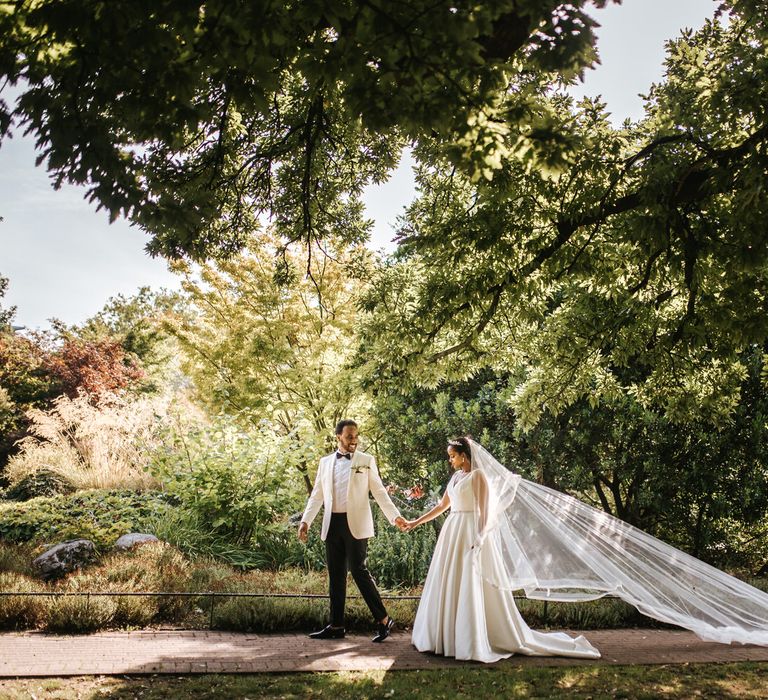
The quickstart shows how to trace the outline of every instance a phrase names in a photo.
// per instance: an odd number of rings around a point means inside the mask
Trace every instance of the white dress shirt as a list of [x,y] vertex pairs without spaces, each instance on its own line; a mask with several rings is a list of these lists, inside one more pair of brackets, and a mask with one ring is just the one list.
[[337,513],[343,513],[347,512],[347,500],[348,488],[351,470],[351,459],[335,457],[333,473],[333,485],[332,512]]

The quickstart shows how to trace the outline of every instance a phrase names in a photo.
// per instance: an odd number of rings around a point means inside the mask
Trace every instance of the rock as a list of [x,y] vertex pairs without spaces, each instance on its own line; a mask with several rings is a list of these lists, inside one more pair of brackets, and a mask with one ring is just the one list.
[[61,577],[79,568],[93,558],[97,552],[93,541],[82,539],[77,539],[68,541],[55,545],[36,558],[32,563],[34,568],[42,579],[49,580]]
[[135,533],[131,533],[121,536],[115,543],[114,548],[118,550],[128,550],[135,546],[149,542],[155,542],[159,541],[157,537],[151,534]]

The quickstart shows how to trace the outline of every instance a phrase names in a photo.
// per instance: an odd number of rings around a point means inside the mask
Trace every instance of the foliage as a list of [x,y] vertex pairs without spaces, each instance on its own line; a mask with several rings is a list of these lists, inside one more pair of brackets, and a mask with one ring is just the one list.
[[[148,543],[125,552],[110,552],[101,556],[99,560],[57,582],[44,583],[30,577],[27,570],[17,566],[0,575],[2,590],[10,591],[67,592],[188,592],[202,595],[176,598],[153,596],[130,597],[48,598],[0,597],[0,624],[5,628],[39,627],[50,631],[69,632],[173,622],[192,629],[207,628],[211,619],[211,598],[204,593],[290,593],[325,596],[327,592],[327,572],[294,567],[278,570],[238,571],[206,557],[187,558],[176,549],[164,543]],[[327,620],[327,598],[230,598],[222,597],[213,602],[213,627],[220,629],[266,632],[316,629]],[[545,605],[542,601],[517,600],[517,604],[527,622],[532,626],[574,629],[609,629],[631,626],[656,627],[661,624],[647,618],[619,600],[606,598],[586,603]],[[370,613],[349,578],[346,628],[355,631],[369,631],[372,625]],[[412,625],[418,601],[389,599],[384,603],[401,628]],[[419,596],[420,587],[398,587],[394,590],[382,589],[383,595]],[[0,561],[14,559],[11,545],[0,545]],[[751,584],[766,589],[768,580],[751,580]],[[384,564],[377,560],[374,565],[376,575]],[[21,557],[32,557],[28,549],[21,549]]]
[[76,490],[72,484],[58,472],[43,467],[30,473],[18,480],[6,490],[5,497],[9,500],[22,501],[41,496],[50,496],[70,493]]
[[372,406],[374,428],[379,435],[378,448],[388,459],[390,477],[397,483],[419,488],[423,495],[409,505],[421,513],[437,500],[451,474],[445,455],[447,438],[470,433],[504,464],[529,479],[569,493],[715,565],[748,574],[759,574],[765,562],[768,527],[765,517],[768,501],[766,394],[756,356],[742,358],[750,374],[741,389],[742,401],[730,420],[715,428],[699,424],[679,425],[629,399],[596,405],[582,399],[556,415],[545,413],[533,429],[522,431],[508,400],[516,387],[515,376],[496,376],[488,369],[463,382],[443,382],[434,390],[416,387],[404,393],[378,394]]
[[533,430],[520,437],[517,467],[539,475],[546,485],[576,493],[579,497],[717,566],[756,573],[764,563],[768,542],[765,515],[768,504],[767,474],[768,424],[766,418],[768,395],[761,381],[759,354],[741,358],[749,374],[739,389],[743,399],[730,418],[717,426],[693,423],[680,425],[628,398],[606,405],[594,406],[582,399],[557,416],[546,415]]
[[127,297],[121,294],[110,298],[99,312],[79,326],[67,327],[59,326],[60,335],[86,342],[105,341],[118,341],[127,358],[135,358],[144,373],[139,389],[157,392],[173,378],[172,371],[178,371],[175,365],[175,356],[178,352],[178,348],[163,326],[165,319],[185,314],[178,292],[154,291],[145,286],[140,288],[133,296]]
[[93,598],[75,597],[63,597],[55,598],[47,610],[43,629],[48,632],[55,633],[82,634],[94,632],[107,627],[115,616],[117,611],[117,602],[109,597],[98,596]]
[[[0,332],[6,332],[7,327],[11,325],[15,315],[16,307],[4,308],[0,307]],[[0,275],[0,300],[4,297],[8,287],[9,282],[8,278]]]
[[212,530],[201,514],[191,508],[177,507],[170,511],[147,519],[146,528],[163,541],[172,545],[189,558],[210,558],[240,569],[268,568],[299,563],[300,557],[295,541],[295,528],[286,525],[270,528],[268,540],[264,534],[260,548],[255,549],[251,546],[233,542],[228,536]]
[[391,526],[378,511],[376,521],[376,537],[369,539],[368,558],[371,570],[377,582],[387,588],[419,586],[425,580],[436,541],[436,529],[430,526],[421,527],[411,532],[404,533]]
[[[243,6],[211,1],[195,7],[177,3],[104,5],[54,1],[2,4],[0,28],[5,39],[0,51],[0,76],[22,85],[14,121],[33,133],[56,186],[65,181],[89,184],[89,196],[114,217],[124,214],[153,234],[150,252],[199,258],[238,249],[262,212],[274,212],[279,234],[288,240],[338,239],[358,243],[366,233],[359,197],[365,183],[382,180],[395,164],[403,137],[440,143],[469,172],[488,176],[508,149],[504,136],[519,139],[518,151],[557,162],[568,134],[560,134],[519,77],[535,71],[555,71],[571,77],[595,59],[593,22],[582,8],[587,1],[521,0],[482,4],[415,1],[397,4],[313,1]],[[11,107],[0,104],[0,135],[12,122]]]
[[[530,82],[559,131],[571,129],[580,143],[576,155],[558,175],[506,156],[491,180],[472,181],[438,148],[423,142],[416,151],[420,195],[404,217],[397,258],[382,266],[362,306],[369,313],[360,341],[370,382],[384,392],[411,383],[434,387],[443,379],[464,379],[486,366],[520,375],[517,391],[509,397],[523,426],[530,429],[546,411],[557,413],[583,397],[595,403],[629,397],[678,421],[723,422],[735,410],[746,373],[742,353],[763,347],[768,336],[765,271],[768,259],[761,235],[768,199],[764,184],[768,138],[766,83],[754,79],[768,73],[765,45],[768,28],[766,4],[736,3],[730,21],[710,21],[697,34],[687,32],[668,45],[665,82],[651,90],[644,121],[613,129],[603,104],[587,100],[575,106],[570,98],[552,92],[545,75]],[[511,150],[518,136],[510,134],[505,141]]]
[[[33,552],[33,546],[28,544],[11,544],[0,540],[0,572],[14,573],[30,577],[34,574],[32,563],[35,556]],[[0,590],[8,590],[8,586],[0,588]]]
[[82,392],[99,397],[104,394],[116,393],[145,378],[143,371],[133,359],[128,357],[119,341],[115,339],[107,338],[91,341],[84,341],[73,338],[65,338],[60,348],[46,357],[46,369],[53,379],[57,392],[73,398]]
[[168,430],[164,443],[148,454],[151,472],[162,484],[167,493],[178,499],[181,508],[191,514],[196,528],[210,536],[209,543],[216,540],[240,550],[253,549],[255,561],[261,556],[273,566],[280,565],[287,536],[286,523],[288,516],[300,506],[303,490],[297,465],[316,455],[314,445],[300,443],[291,435],[278,435],[265,420],[258,429],[244,430],[235,419],[220,414],[208,425],[191,426],[188,430]]
[[21,503],[12,502],[0,503],[0,540],[13,543],[35,542],[52,544],[61,541],[78,538],[90,539],[100,548],[109,547],[123,534],[142,530],[147,519],[172,508],[166,496],[160,493],[110,490],[90,490],[68,495],[35,498]]
[[146,471],[144,452],[151,448],[160,424],[168,409],[169,398],[134,398],[104,393],[96,406],[88,395],[82,393],[72,400],[63,394],[53,401],[50,410],[31,409],[28,414],[30,421],[29,435],[19,443],[20,452],[8,462],[6,473],[12,485],[41,470],[55,473],[78,489],[99,488],[151,488],[157,484]]
[[54,382],[44,364],[46,353],[41,339],[35,335],[28,337],[18,334],[0,330],[0,466],[4,465],[15,450],[14,444],[26,434],[29,424],[26,412],[29,408],[43,406],[55,395]]
[[[291,248],[282,252],[283,275],[290,283],[279,283],[275,278],[275,257],[279,252],[273,236],[251,237],[247,252],[228,261],[199,266],[199,281],[190,266],[178,264],[175,269],[184,276],[185,300],[194,313],[167,321],[165,328],[177,338],[183,352],[182,369],[192,379],[199,402],[215,412],[223,411],[247,419],[268,416],[284,435],[294,433],[297,443],[314,443],[319,451],[335,448],[332,437],[335,423],[351,414],[361,421],[366,411],[366,401],[356,389],[356,375],[347,368],[355,349],[356,298],[371,267],[370,254],[362,248],[348,253],[336,253],[332,258],[315,246],[308,278],[301,278],[302,256]],[[314,469],[315,459],[297,464],[310,490],[309,469]]]
[[19,441],[30,434],[30,410],[45,410],[51,407],[53,399],[64,394],[72,398],[85,391],[95,404],[101,397],[125,390],[133,390],[143,385],[144,373],[134,358],[128,356],[118,340],[107,337],[91,340],[81,340],[65,333],[30,333],[26,335],[0,331],[0,466],[4,466],[8,459],[17,451]]
[[[21,597],[0,597],[0,624],[4,627],[37,627],[52,632],[75,633],[89,632],[104,628],[145,626],[154,622],[180,622],[194,617],[195,597],[123,596],[74,596],[25,598]],[[155,591],[182,592],[200,590],[194,588],[202,580],[211,580],[216,574],[216,567],[202,561],[197,568],[184,559],[179,552],[162,543],[148,543],[126,552],[106,554],[100,561],[57,582],[47,584],[23,575],[0,574],[3,590],[42,592],[134,592]]]
[[509,465],[516,455],[515,421],[514,415],[505,401],[505,391],[508,379],[488,371],[481,371],[474,377],[462,382],[445,382],[435,389],[413,387],[408,391],[377,394],[372,406],[373,429],[379,434],[378,448],[387,458],[391,480],[408,488],[419,487],[424,494],[412,502],[411,508],[426,507],[428,501],[436,501],[453,473],[446,456],[447,440],[457,436],[470,435],[484,445],[503,463]]
[[[46,608],[44,599],[38,597],[12,596],[0,596],[0,629],[23,629],[34,628],[41,624],[45,616]],[[6,569],[0,569],[0,590],[7,591],[17,591],[21,593],[32,593],[41,591],[43,585],[29,578],[16,575],[12,573],[6,573]]]

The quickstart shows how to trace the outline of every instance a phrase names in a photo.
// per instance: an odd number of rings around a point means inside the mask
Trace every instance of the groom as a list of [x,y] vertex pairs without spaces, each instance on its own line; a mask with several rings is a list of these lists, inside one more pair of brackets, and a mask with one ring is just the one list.
[[321,538],[325,542],[329,580],[330,606],[330,624],[321,630],[308,635],[314,639],[339,639],[345,636],[344,621],[347,569],[351,572],[357,586],[378,624],[378,631],[372,642],[383,642],[390,634],[394,621],[388,615],[374,581],[366,565],[367,540],[374,535],[373,519],[369,503],[369,492],[371,493],[390,522],[401,529],[405,528],[405,521],[389,497],[379,475],[374,456],[357,451],[358,427],[353,420],[342,420],[336,425],[337,451],[321,459],[314,486],[299,525],[298,538],[306,543],[308,529],[322,505],[324,509]]

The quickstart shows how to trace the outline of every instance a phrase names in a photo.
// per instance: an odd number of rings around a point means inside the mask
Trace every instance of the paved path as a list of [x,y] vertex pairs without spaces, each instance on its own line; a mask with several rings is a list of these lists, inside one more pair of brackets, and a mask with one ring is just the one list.
[[[344,640],[314,641],[301,634],[267,635],[209,631],[146,630],[131,632],[105,632],[81,636],[50,635],[38,632],[0,633],[0,677],[179,673],[239,673],[442,668],[476,664],[416,652],[407,633],[397,632],[383,644],[372,644],[368,636],[350,635]],[[648,664],[700,662],[768,661],[768,648],[703,642],[690,632],[659,630],[611,630],[585,632],[591,642],[601,650],[603,657],[598,662],[551,657],[532,657],[516,656],[498,663],[527,665]]]

